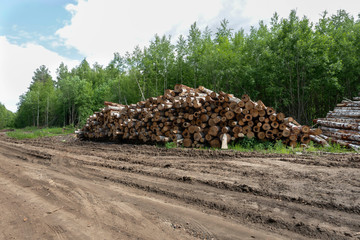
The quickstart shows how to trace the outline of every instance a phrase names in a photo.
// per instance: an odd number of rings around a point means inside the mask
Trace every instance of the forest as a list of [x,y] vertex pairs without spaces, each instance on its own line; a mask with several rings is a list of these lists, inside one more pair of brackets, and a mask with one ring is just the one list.
[[6,109],[4,105],[1,102],[0,105],[0,129],[2,129],[6,127],[10,127],[14,125],[15,114],[12,112]]
[[[43,65],[36,69],[27,92],[20,96],[17,113],[13,120],[4,124],[0,121],[0,128],[13,123],[14,127],[83,125],[89,115],[103,107],[104,101],[126,104],[134,103],[150,97],[162,95],[165,89],[171,89],[179,83],[193,87],[204,86],[215,91],[222,91],[239,96],[246,93],[254,100],[261,99],[266,105],[274,107],[278,111],[294,117],[299,123],[311,125],[312,119],[322,117],[344,98],[359,96],[360,88],[360,21],[342,10],[331,16],[324,12],[318,22],[313,23],[305,16],[300,18],[293,9],[287,18],[281,18],[275,13],[268,25],[261,21],[247,33],[242,29],[237,30],[229,28],[230,24],[225,18],[214,32],[208,28],[200,29],[195,22],[190,27],[187,36],[180,36],[176,41],[172,41],[171,36],[163,36],[155,35],[147,47],[137,47],[123,56],[116,52],[107,67],[96,63],[91,67],[85,58],[78,66],[71,69],[62,63],[56,71],[57,78],[53,79],[47,67]],[[0,119],[5,111],[0,104]]]

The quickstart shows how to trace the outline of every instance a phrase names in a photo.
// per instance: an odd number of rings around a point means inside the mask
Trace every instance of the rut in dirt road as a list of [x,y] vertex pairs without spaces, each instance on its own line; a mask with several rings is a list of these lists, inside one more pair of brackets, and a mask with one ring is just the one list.
[[[153,198],[178,204],[210,216],[222,219],[223,224],[234,231],[230,226],[246,226],[250,229],[256,229],[261,233],[274,234],[281,238],[357,239],[360,235],[360,190],[359,155],[281,155],[275,154],[267,155],[252,153],[240,153],[229,151],[196,150],[188,149],[167,149],[150,146],[122,145],[106,143],[81,142],[69,137],[19,141],[1,139],[0,153],[10,159],[17,159],[19,163],[29,164],[34,168],[39,166],[85,182],[100,182],[114,188],[123,187]],[[189,237],[196,237],[225,239],[226,235],[220,233],[220,229],[204,227],[204,220],[190,225],[179,216],[165,216],[166,219],[175,219],[179,223],[173,229],[180,229]],[[139,212],[158,211],[160,210],[150,210],[143,206],[137,206]],[[98,201],[88,205],[99,204],[107,199],[98,199]],[[70,183],[63,183],[64,188],[68,188]],[[1,175],[5,171],[1,166]],[[102,216],[99,212],[93,216]],[[81,195],[87,194],[83,189]]]

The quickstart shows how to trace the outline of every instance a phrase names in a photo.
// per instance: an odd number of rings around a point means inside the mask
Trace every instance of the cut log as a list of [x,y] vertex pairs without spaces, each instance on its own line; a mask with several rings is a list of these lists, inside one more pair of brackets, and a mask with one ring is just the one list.
[[285,114],[280,112],[281,113],[277,113],[277,118],[281,123],[285,118]]
[[182,140],[183,138],[184,137],[180,134],[173,134],[171,137],[171,138],[173,142],[177,142],[178,140]]
[[250,99],[250,98],[247,94],[243,94],[245,95],[242,95],[241,100],[245,103],[249,101]]
[[321,144],[323,146],[328,147],[329,145],[327,141],[323,138],[319,136],[311,135],[310,134],[310,139],[316,143]]
[[217,136],[220,130],[220,127],[218,126],[213,126],[209,128],[209,130],[208,134],[212,136]]
[[256,109],[252,109],[250,110],[250,114],[251,114],[253,118],[257,118],[259,115],[259,111]]
[[340,106],[342,107],[338,106],[334,108],[335,113],[337,111],[360,111],[360,105],[358,106]]
[[176,84],[174,87],[174,92],[179,93],[185,92],[191,90],[191,88],[187,86],[180,84]]
[[257,135],[258,139],[263,140],[261,139],[265,139],[265,132],[261,132],[263,131],[257,133]]
[[182,136],[185,138],[190,138],[191,134],[190,136],[190,133],[188,129],[186,129],[182,132]]
[[289,144],[290,147],[295,148],[297,145],[297,141],[290,141]]
[[205,114],[201,114],[200,118],[202,122],[208,122],[209,118],[210,118],[209,115]]
[[242,133],[246,134],[251,131],[251,127],[247,125],[242,128]]
[[199,86],[198,89],[200,92],[205,93],[209,95],[213,92],[212,90],[208,89],[203,86]]
[[214,139],[210,141],[210,146],[214,148],[220,148],[221,144],[220,145],[220,140],[217,138]]
[[284,122],[285,124],[290,123],[292,123],[294,120],[294,118],[290,117],[286,117],[288,118],[284,118]]
[[310,128],[309,134],[312,135],[318,135],[322,134],[322,130],[319,128],[312,128],[311,130]]
[[347,129],[351,130],[360,131],[360,122],[358,123],[339,122],[332,121],[322,120],[317,119],[316,122],[316,123],[322,125],[320,126],[325,126],[334,128],[343,129]]
[[320,134],[319,136],[324,139],[328,142],[330,142],[338,144],[342,146],[349,147],[355,150],[356,151],[360,151],[360,145],[349,143],[345,141],[337,139],[335,139],[323,134]]
[[192,141],[190,138],[187,138],[183,139],[183,146],[186,147],[191,147],[193,142]]
[[279,127],[279,123],[275,121],[274,121],[272,122],[271,123],[271,127],[275,129]]
[[261,128],[258,126],[254,126],[253,128],[253,132],[257,133],[260,132]]
[[299,134],[291,133],[289,137],[289,140],[292,141],[297,141],[298,135]]
[[275,111],[272,107],[268,107],[264,110],[266,110],[267,115],[269,115],[269,116],[275,113]]
[[342,130],[334,128],[320,126],[323,132],[323,134],[329,136],[344,140],[350,140],[359,141],[360,143],[360,133],[355,131],[347,130]]
[[338,104],[337,103],[337,107],[360,107],[360,101],[342,101],[342,103]]
[[199,141],[197,142],[201,141],[201,139],[205,137],[204,133],[200,132],[198,132],[194,133],[194,137],[193,135],[195,141]]
[[251,100],[248,100],[245,104],[245,109],[248,110],[254,109],[255,105]]
[[336,118],[341,117],[358,118],[359,120],[360,116],[360,111],[338,111],[336,112],[329,112],[326,117],[329,118],[335,117]]
[[262,129],[266,131],[271,129],[271,125],[267,123],[265,123],[262,125]]
[[229,120],[233,119],[235,116],[234,112],[230,111],[227,111],[225,114],[226,119]]
[[300,138],[301,143],[306,144],[308,144],[311,140],[310,136],[307,134],[303,134]]
[[213,91],[210,93],[210,97],[214,100],[218,99],[219,95],[219,94]]
[[349,118],[345,118],[343,117],[341,118],[324,118],[314,119],[313,122],[316,123],[317,123],[318,120],[329,121],[336,122],[351,123],[355,123],[360,124],[360,119]]
[[272,114],[269,116],[269,120],[273,122],[276,121],[277,118],[277,114]]
[[244,118],[245,121],[251,121],[253,117],[251,114],[246,114]]
[[238,126],[235,126],[232,130],[234,134],[235,135],[239,133],[242,133],[243,129],[242,131],[242,127]]
[[205,136],[205,140],[208,142],[210,142],[213,138],[214,137],[209,134],[206,134]]
[[250,139],[255,137],[255,133],[251,131],[249,131],[246,133],[246,137]]

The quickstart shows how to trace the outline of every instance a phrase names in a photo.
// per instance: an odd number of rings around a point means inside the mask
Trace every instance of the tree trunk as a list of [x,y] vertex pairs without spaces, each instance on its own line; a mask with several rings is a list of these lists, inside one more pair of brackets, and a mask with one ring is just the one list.
[[38,92],[37,105],[37,127],[39,127],[39,122],[40,112],[39,114],[40,106],[39,94]]
[[47,96],[47,100],[46,113],[45,126],[48,127],[49,112],[49,96]]

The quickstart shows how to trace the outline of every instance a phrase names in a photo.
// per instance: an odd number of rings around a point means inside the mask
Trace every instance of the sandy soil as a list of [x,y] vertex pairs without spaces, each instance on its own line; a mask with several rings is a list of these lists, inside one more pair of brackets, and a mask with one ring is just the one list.
[[77,141],[74,135],[20,141],[7,138],[4,133],[0,136],[0,239],[311,239],[360,239],[360,155],[338,154],[266,155],[255,153],[242,153],[230,151],[196,150],[190,149],[168,149],[151,146]]

